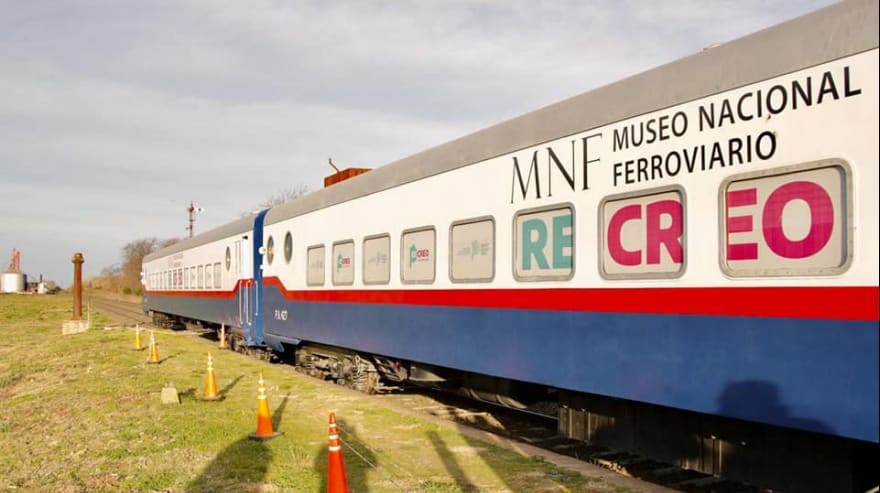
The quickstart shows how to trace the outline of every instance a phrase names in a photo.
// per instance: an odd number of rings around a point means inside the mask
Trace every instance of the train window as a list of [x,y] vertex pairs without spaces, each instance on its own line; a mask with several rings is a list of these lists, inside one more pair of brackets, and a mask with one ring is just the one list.
[[495,223],[493,218],[475,218],[456,222],[451,225],[449,239],[449,277],[452,282],[488,282],[494,278],[495,253],[494,248]]
[[575,249],[574,244],[575,232],[574,209],[571,204],[559,204],[550,206],[525,210],[517,212],[514,218],[514,277],[520,281],[570,280],[574,273]]
[[401,281],[408,284],[425,283],[433,283],[435,276],[436,252],[436,234],[433,227],[426,227],[404,231],[401,236]]
[[289,231],[285,233],[284,244],[284,255],[285,263],[289,264],[292,258],[292,251],[293,247],[292,240],[292,235]]
[[184,270],[183,279],[184,285],[184,289],[189,289],[190,287],[190,281],[189,272],[190,268],[185,266]]
[[657,189],[647,190],[605,197],[599,207],[600,241],[599,271],[603,278],[610,279],[640,279],[680,277],[684,273],[686,264],[686,222],[684,192],[680,187],[666,187]]
[[197,268],[195,267],[191,267],[190,270],[190,285],[191,289],[195,289],[197,284]]
[[205,267],[205,283],[204,287],[207,289],[211,289],[212,285],[212,274],[211,265],[207,264],[203,267]]
[[230,272],[231,264],[231,251],[229,246],[227,246],[225,253],[225,267],[228,273],[229,270]]
[[332,281],[334,285],[351,285],[354,281],[354,244],[351,239],[346,241],[338,242],[333,244],[332,257],[333,266],[332,273]]
[[171,289],[172,285],[172,271],[168,270],[170,271],[166,271],[165,276],[165,285],[166,289]]
[[390,236],[386,234],[366,237],[363,242],[363,280],[364,284],[387,284],[390,280],[390,264],[388,260],[390,256]]
[[218,262],[213,264],[214,289],[215,288],[221,288],[221,264]]
[[198,274],[197,283],[198,289],[203,289],[204,285],[204,268],[201,264],[198,267]]
[[274,257],[274,238],[270,235],[267,241],[265,254],[268,264],[271,265],[273,261]]
[[719,203],[720,264],[727,275],[736,277],[759,276],[792,276],[835,275],[846,271],[852,260],[853,243],[852,208],[852,177],[848,163],[838,159],[830,159],[757,172],[746,173],[728,178],[719,189]]
[[325,247],[322,245],[318,245],[307,248],[307,284],[310,286],[323,286],[325,281]]

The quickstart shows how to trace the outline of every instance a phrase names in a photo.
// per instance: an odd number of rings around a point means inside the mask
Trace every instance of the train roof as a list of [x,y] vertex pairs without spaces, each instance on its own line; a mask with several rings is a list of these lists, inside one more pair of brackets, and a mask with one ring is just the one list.
[[878,47],[878,0],[854,0],[839,3],[639,74],[573,97],[391,163],[332,186],[292,200],[271,209],[266,216],[264,224],[270,224],[512,152],[668,107],[677,105],[836,59]]
[[236,220],[200,234],[191,238],[188,238],[179,242],[146,255],[143,260],[145,262],[150,261],[197,246],[251,231],[253,229],[254,219],[256,214],[249,214]]

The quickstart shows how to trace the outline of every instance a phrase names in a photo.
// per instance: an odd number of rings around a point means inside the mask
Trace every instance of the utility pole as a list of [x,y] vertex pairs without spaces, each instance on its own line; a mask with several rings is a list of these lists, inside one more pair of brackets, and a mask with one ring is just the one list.
[[195,220],[194,215],[197,212],[202,212],[204,209],[201,207],[196,207],[192,200],[187,208],[188,214],[188,224],[187,229],[189,233],[189,237],[192,238],[194,234],[194,224]]

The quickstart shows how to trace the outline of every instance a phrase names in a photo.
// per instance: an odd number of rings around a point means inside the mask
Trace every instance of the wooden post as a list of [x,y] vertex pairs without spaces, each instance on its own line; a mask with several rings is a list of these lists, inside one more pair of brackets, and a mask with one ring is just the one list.
[[79,253],[75,253],[72,259],[74,266],[73,293],[73,315],[72,320],[82,320],[82,265],[84,262],[83,254]]

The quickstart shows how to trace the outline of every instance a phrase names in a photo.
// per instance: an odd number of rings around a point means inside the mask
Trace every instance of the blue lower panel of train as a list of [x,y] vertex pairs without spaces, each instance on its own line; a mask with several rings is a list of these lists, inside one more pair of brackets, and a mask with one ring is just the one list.
[[700,412],[876,442],[878,438],[878,332],[876,322],[774,318],[623,314],[608,313],[303,301],[287,301],[277,289],[268,288],[264,307],[284,307],[284,321],[267,314],[265,328],[267,344],[277,346],[280,341],[306,340],[472,372]]
[[240,310],[239,295],[232,297],[206,297],[184,296],[173,296],[150,294],[144,298],[144,309],[171,315],[176,315],[190,319],[211,322],[218,324],[225,324],[229,327],[240,327]]

